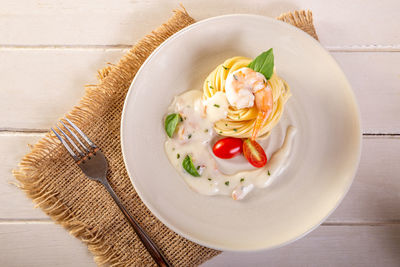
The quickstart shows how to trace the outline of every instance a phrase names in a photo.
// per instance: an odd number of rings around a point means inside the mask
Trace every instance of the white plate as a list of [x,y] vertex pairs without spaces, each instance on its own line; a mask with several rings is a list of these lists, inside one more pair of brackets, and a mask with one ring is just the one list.
[[[273,19],[252,15],[229,15],[204,20],[189,26],[171,37],[152,53],[135,77],[126,99],[122,117],[121,133],[122,149],[126,166],[134,187],[147,207],[166,225],[179,234],[197,243],[216,249],[246,251],[265,249],[280,246],[300,238],[320,224],[338,205],[351,185],[360,157],[361,134],[358,109],[351,87],[339,66],[317,41],[297,28]],[[253,191],[244,201],[236,201],[224,196],[209,197],[195,193],[190,189],[169,162],[164,152],[165,133],[163,127],[163,117],[174,96],[190,89],[201,89],[203,80],[219,64],[229,57],[240,55],[254,57],[273,46],[277,71],[290,85],[293,95],[287,104],[286,114],[275,130],[282,133],[283,126],[289,122],[298,128],[289,167],[270,187]]]

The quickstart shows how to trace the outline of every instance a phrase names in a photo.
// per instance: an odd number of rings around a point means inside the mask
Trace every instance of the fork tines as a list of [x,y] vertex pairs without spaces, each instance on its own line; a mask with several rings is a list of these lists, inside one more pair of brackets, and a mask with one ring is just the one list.
[[[52,128],[51,129],[67,150],[76,162],[80,161],[85,160],[85,157],[90,157],[92,153],[94,153],[99,150],[96,145],[73,123],[67,118],[63,118],[65,119],[59,121],[63,127],[70,135],[66,134],[60,127],[56,125],[57,129],[62,134],[60,135],[57,131]],[[70,145],[78,152],[79,156],[73,150]],[[69,128],[72,127],[75,131],[75,132]],[[83,140],[83,141],[77,136],[79,135]],[[69,124],[64,123],[63,120]],[[86,142],[88,146],[83,143]]]

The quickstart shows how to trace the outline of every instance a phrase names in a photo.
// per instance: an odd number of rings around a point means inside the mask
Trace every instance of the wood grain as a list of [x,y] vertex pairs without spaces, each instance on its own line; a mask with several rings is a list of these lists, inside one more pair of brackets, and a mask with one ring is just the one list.
[[[83,94],[85,84],[96,82],[96,70],[102,68],[108,62],[116,63],[125,50],[121,49],[95,49],[65,50],[61,49],[39,50],[26,49],[22,50],[0,50],[0,78],[2,85],[0,92],[0,129],[49,129],[53,123],[74,105]],[[376,52],[334,52],[333,55],[343,69],[354,89],[361,110],[362,124],[365,133],[400,133],[400,122],[397,115],[400,111],[400,96],[399,92],[400,72],[400,53]]]
[[327,46],[363,47],[367,45],[373,47],[387,46],[399,49],[400,37],[397,30],[399,23],[398,10],[399,6],[397,0],[387,0],[375,1],[366,3],[362,0],[349,1],[343,0],[328,1],[310,0],[282,1],[247,0],[223,0],[219,1],[209,0],[198,1],[194,0],[149,0],[145,1],[135,0],[121,0],[116,3],[105,0],[69,1],[55,0],[43,0],[37,1],[24,0],[20,1],[3,1],[0,13],[0,32],[2,32],[1,45],[29,45],[109,45],[132,44],[146,33],[165,21],[171,15],[171,10],[178,7],[181,2],[193,17],[198,20],[214,16],[233,13],[246,13],[257,14],[275,17],[282,13],[299,9],[311,9],[314,14],[318,34],[322,43]]
[[[330,267],[343,266],[361,267],[370,266],[382,266],[389,267],[400,266],[400,225],[374,227],[368,226],[322,226],[303,238],[287,246],[267,251],[248,253],[226,252],[205,263],[203,267],[222,266],[274,266],[278,267],[297,266],[317,267],[322,266]],[[83,244],[78,240],[69,235],[66,231],[59,226],[52,224],[0,224],[0,244],[8,244],[0,249],[0,265],[9,267],[26,266],[34,267],[45,266],[95,266],[92,258]]]
[[[363,151],[358,171],[354,182],[349,192],[343,202],[333,214],[327,219],[327,223],[371,224],[394,223],[400,223],[400,179],[398,179],[400,171],[400,166],[398,163],[398,151],[400,151],[400,137],[391,138],[373,137],[367,137],[363,139]],[[32,143],[43,135],[41,134],[33,134],[29,135],[21,134],[4,135],[0,135],[0,176],[4,178],[0,180],[0,219],[7,220],[14,220],[18,219],[29,220],[43,220],[49,218],[38,209],[33,209],[33,205],[18,188],[8,183],[14,180],[10,172],[15,166],[19,159],[27,150],[27,143]]]
[[70,235],[60,226],[49,223],[41,224],[0,224],[0,266],[9,267],[22,267],[20,266],[39,267],[47,266],[58,267],[64,266],[85,267],[96,266],[92,256],[86,247],[82,242]]
[[347,52],[337,52],[332,54],[345,73],[355,93],[360,109],[362,126],[364,133],[400,133],[400,122],[398,114],[400,113],[400,95],[399,91],[400,87],[400,53],[380,52],[368,52],[351,53]]
[[0,262],[0,266],[95,266],[92,257],[82,243],[71,236],[62,228],[51,223],[47,216],[33,206],[20,190],[9,184],[13,179],[10,172],[27,150],[26,143],[33,143],[43,135],[29,132],[48,129],[53,122],[73,106],[83,94],[83,85],[95,82],[95,71],[109,62],[116,62],[129,46],[168,18],[172,10],[182,3],[196,20],[229,13],[250,13],[275,17],[281,13],[298,9],[311,9],[314,14],[314,21],[322,44],[330,51],[341,66],[353,87],[361,110],[363,131],[368,134],[381,134],[381,136],[364,136],[363,149],[359,170],[352,186],[344,201],[323,226],[293,244],[266,252],[240,253],[226,252],[208,262],[203,266],[396,266],[400,266],[400,166],[398,162],[400,147],[399,93],[400,69],[399,0],[368,1],[360,0],[351,1],[341,0],[328,1],[310,0],[279,1],[249,0],[198,1],[194,0],[123,0],[110,2],[106,0],[68,1],[56,0],[16,1],[4,0],[0,12],[0,178]]
[[0,78],[2,87],[0,91],[0,128],[49,129],[56,120],[73,107],[84,94],[84,85],[96,82],[96,70],[105,67],[107,62],[116,62],[123,55],[123,50],[77,50],[70,51],[60,50],[28,50],[12,50],[0,51]]
[[371,137],[364,137],[362,145],[362,153],[358,171],[350,190],[341,204],[333,214],[329,217],[328,222],[345,223],[385,223],[400,223],[400,178],[399,180],[400,167],[398,159],[400,148],[400,137],[387,138]]
[[296,266],[318,267],[322,266],[327,267],[347,266],[356,267],[375,266],[396,267],[400,266],[400,225],[393,226],[381,226],[377,227],[365,226],[322,226],[302,239],[284,247],[262,252],[244,253],[224,252],[219,256],[210,260],[202,266],[206,267],[229,266],[231,267],[250,266],[298,267]]
[[12,175],[12,170],[16,168],[17,164],[24,154],[26,154],[29,150],[28,144],[33,144],[39,140],[43,135],[41,134],[12,134],[6,135],[2,134],[0,137],[0,201],[0,222],[3,220],[49,219],[40,209],[34,209],[34,205],[31,200],[27,198],[23,192],[14,185],[16,181]]

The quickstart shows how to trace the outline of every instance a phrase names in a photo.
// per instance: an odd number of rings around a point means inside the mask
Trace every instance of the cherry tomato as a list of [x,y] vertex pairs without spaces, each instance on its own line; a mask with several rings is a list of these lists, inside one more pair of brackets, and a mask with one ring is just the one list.
[[255,141],[249,140],[251,139],[246,139],[243,143],[243,153],[245,157],[248,161],[251,164],[255,167],[260,168],[264,166],[267,162],[267,157],[262,147]]
[[218,140],[213,147],[213,151],[214,155],[220,158],[225,159],[229,159],[234,157],[242,152],[243,142],[242,140],[238,138],[229,137]]

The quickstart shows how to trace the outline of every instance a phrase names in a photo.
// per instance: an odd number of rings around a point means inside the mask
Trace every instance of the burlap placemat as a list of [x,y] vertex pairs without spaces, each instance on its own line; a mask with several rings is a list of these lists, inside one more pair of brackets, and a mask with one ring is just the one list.
[[[52,133],[47,133],[20,162],[19,169],[13,172],[23,191],[50,217],[87,245],[98,265],[125,266],[154,266],[155,264],[114,202],[102,185],[85,177],[64,148]],[[206,248],[189,241],[170,230],[152,215],[139,198],[132,185],[124,166],[120,144],[120,119],[125,96],[133,78],[141,65],[156,47],[173,34],[195,21],[183,10],[176,10],[169,20],[137,43],[118,63],[99,71],[99,84],[86,87],[86,94],[67,116],[103,150],[108,160],[110,169],[108,175],[111,185],[126,207],[145,229],[162,250],[173,266],[197,266],[221,252]],[[310,10],[280,15],[278,19],[292,24],[302,29],[317,39]]]

